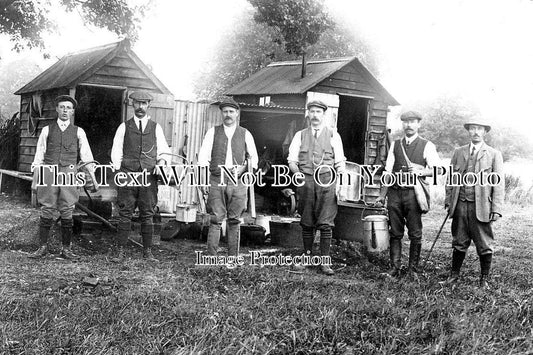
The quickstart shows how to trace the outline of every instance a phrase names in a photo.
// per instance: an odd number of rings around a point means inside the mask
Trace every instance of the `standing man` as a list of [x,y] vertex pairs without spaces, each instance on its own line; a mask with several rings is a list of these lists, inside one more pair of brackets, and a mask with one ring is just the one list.
[[118,239],[119,249],[116,260],[121,261],[124,257],[124,251],[131,229],[131,221],[134,210],[138,206],[141,223],[141,232],[143,247],[143,258],[152,261],[156,261],[151,250],[154,229],[153,222],[154,209],[157,204],[157,177],[154,172],[156,165],[165,165],[169,163],[171,151],[166,141],[162,127],[151,119],[147,113],[153,98],[148,92],[138,91],[129,95],[134,111],[134,116],[125,122],[121,123],[117,129],[113,142],[111,157],[112,163],[115,169],[126,173],[147,172],[149,186],[130,186],[118,187],[117,199],[119,210]]
[[218,248],[222,221],[226,218],[227,228],[228,256],[237,256],[239,252],[241,216],[246,207],[247,201],[247,187],[239,179],[236,185],[229,181],[227,176],[224,177],[225,186],[220,186],[222,175],[221,166],[225,166],[228,170],[235,171],[238,177],[247,170],[247,158],[251,159],[252,168],[257,169],[258,157],[254,140],[250,132],[237,124],[240,110],[239,104],[229,97],[218,104],[223,117],[223,124],[211,128],[207,131],[201,146],[198,157],[198,165],[203,166],[208,166],[210,174],[210,186],[208,194],[207,209],[210,214],[210,223],[207,244],[207,255],[216,256]]
[[[78,154],[83,162],[93,161],[93,156],[84,130],[71,123],[78,103],[75,99],[67,95],[60,95],[55,100],[58,120],[43,128],[39,137],[32,168],[37,170],[40,165],[48,165],[53,167],[58,174],[75,174]],[[61,256],[66,259],[76,259],[77,257],[71,250],[72,229],[73,225],[72,214],[79,197],[77,188],[72,181],[63,181],[59,177],[56,185],[68,185],[66,186],[52,186],[54,182],[54,171],[44,167],[43,174],[44,186],[38,186],[36,180],[40,175],[34,171],[34,184],[37,190],[37,200],[42,205],[41,210],[39,234],[40,245],[39,249],[29,256],[33,258],[39,258],[45,256],[48,252],[47,242],[50,229],[54,222],[54,211],[59,211],[61,218],[61,227],[62,243]]]
[[[484,141],[485,135],[490,131],[491,127],[480,119],[474,119],[463,126],[468,130],[471,142],[455,150],[450,163],[454,170],[460,173],[464,183],[460,186],[446,186],[445,207],[452,218],[452,246],[453,250],[451,274],[446,282],[453,283],[458,280],[462,264],[471,241],[473,240],[480,260],[481,273],[480,280],[480,287],[484,288],[488,286],[488,279],[491,266],[493,251],[492,247],[493,239],[492,222],[496,221],[501,217],[502,205],[504,197],[504,186],[503,161],[501,152],[487,145]],[[487,174],[493,173],[499,177],[500,182],[490,181],[479,181],[475,183],[467,177],[480,172],[484,173],[486,179]]]
[[[336,183],[325,186],[321,186],[315,179],[315,174],[317,167],[324,166],[316,175],[324,185],[336,177],[332,174],[345,172],[345,159],[342,142],[339,134],[324,123],[325,112],[328,106],[320,100],[309,101],[307,106],[311,126],[296,133],[289,147],[288,163],[292,173],[302,172],[305,177],[305,184],[298,188],[298,210],[301,217],[302,235],[305,254],[311,254],[313,245],[315,230],[320,230],[320,250],[321,256],[329,256],[332,234],[332,229],[337,212]],[[320,268],[322,273],[333,276],[334,272],[328,264],[322,264]],[[296,265],[295,269],[304,270],[302,265]]]
[[[417,273],[421,250],[422,236],[422,212],[417,200],[413,186],[402,186],[397,182],[390,187],[382,186],[380,194],[374,205],[381,206],[385,203],[385,197],[388,197],[387,205],[390,228],[390,255],[391,267],[388,273],[389,276],[396,277],[400,275],[402,251],[402,239],[407,226],[410,243],[408,274],[412,277]],[[401,119],[405,136],[401,139],[394,141],[389,150],[386,162],[385,171],[397,176],[403,173],[413,173],[419,176],[432,176],[431,168],[440,165],[440,160],[434,144],[418,135],[422,114],[413,111],[402,112]],[[406,162],[405,155],[406,155],[411,163]]]

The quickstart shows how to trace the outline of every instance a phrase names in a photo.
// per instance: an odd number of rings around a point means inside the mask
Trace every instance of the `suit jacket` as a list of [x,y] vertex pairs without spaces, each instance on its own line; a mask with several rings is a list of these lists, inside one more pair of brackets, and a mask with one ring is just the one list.
[[[484,143],[477,154],[477,158],[475,164],[475,173],[484,172],[486,178],[487,174],[493,172],[499,174],[500,178],[500,183],[496,186],[485,185],[477,184],[474,188],[475,194],[476,216],[479,221],[484,222],[490,222],[490,212],[501,214],[504,195],[504,186],[505,186],[503,170],[503,160],[501,152]],[[467,163],[470,153],[470,144],[456,148],[452,157],[450,164],[454,171],[463,174],[467,168]],[[450,186],[446,185],[446,191],[445,204],[449,205],[449,215],[452,217],[459,197],[460,186]]]

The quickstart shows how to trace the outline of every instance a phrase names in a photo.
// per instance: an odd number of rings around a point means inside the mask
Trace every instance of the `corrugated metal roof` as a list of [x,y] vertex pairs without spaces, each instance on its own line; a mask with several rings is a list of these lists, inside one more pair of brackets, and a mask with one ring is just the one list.
[[315,60],[307,62],[307,70],[305,78],[301,78],[301,61],[295,61],[275,62],[255,73],[229,90],[225,95],[258,95],[281,94],[302,94],[356,58],[354,57],[344,57],[324,60]]
[[17,95],[56,88],[65,87],[71,87],[75,86],[76,80],[83,75],[90,71],[98,69],[102,65],[106,63],[106,59],[111,59],[113,52],[117,50],[124,41],[120,41],[102,46],[85,50],[78,52],[66,55],[23,87],[16,92]]

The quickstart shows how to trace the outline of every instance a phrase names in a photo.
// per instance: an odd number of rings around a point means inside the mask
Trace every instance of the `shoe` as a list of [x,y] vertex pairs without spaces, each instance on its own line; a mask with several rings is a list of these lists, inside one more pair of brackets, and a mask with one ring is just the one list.
[[112,262],[119,263],[123,262],[126,258],[125,252],[123,247],[121,246],[120,246],[117,251],[116,255],[111,259]]
[[47,255],[48,254],[48,250],[47,245],[41,245],[37,250],[28,256],[29,258],[38,259],[36,258],[41,258]]
[[143,249],[143,258],[147,260],[148,261],[155,262],[159,262],[159,260],[155,258],[150,248],[147,248]]
[[396,278],[400,276],[400,269],[395,266],[392,266],[388,271],[381,275],[385,275],[389,277]]
[[63,247],[59,256],[65,259],[72,260],[76,260],[80,257],[73,253],[70,247]]
[[489,280],[489,276],[482,273],[479,282],[479,288],[484,289],[489,289],[490,287]]
[[326,275],[330,276],[334,275],[334,272],[329,265],[321,265],[320,268],[321,273],[322,273]]
[[446,280],[441,283],[444,285],[450,285],[455,284],[458,282],[460,274],[457,272],[452,271]]

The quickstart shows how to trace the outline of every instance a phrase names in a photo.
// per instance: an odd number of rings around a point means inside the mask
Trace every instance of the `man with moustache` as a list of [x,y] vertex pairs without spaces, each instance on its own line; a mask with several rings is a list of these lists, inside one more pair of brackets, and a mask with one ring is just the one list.
[[[382,186],[380,194],[375,203],[376,206],[382,206],[385,202],[385,197],[388,197],[387,206],[389,219],[390,243],[390,257],[391,267],[387,274],[392,277],[400,276],[402,250],[402,241],[405,227],[407,227],[410,241],[408,275],[413,278],[418,271],[422,240],[422,212],[416,198],[413,186],[400,186],[397,181],[392,187]],[[408,172],[420,176],[432,176],[431,168],[440,165],[440,160],[434,144],[418,135],[422,115],[414,111],[408,111],[401,114],[402,125],[405,136],[393,142],[389,150],[384,170],[395,175],[402,172]],[[409,160],[416,165],[408,164],[402,149],[402,145]]]
[[228,256],[238,256],[240,239],[240,219],[247,203],[247,187],[239,179],[236,185],[224,176],[224,185],[221,184],[222,178],[221,166],[224,165],[227,169],[236,173],[240,177],[247,169],[247,159],[250,158],[253,169],[257,169],[258,157],[253,137],[248,130],[238,125],[237,121],[240,111],[240,106],[230,97],[220,102],[219,106],[223,119],[223,124],[209,129],[206,133],[198,155],[198,166],[209,166],[210,178],[210,185],[208,193],[207,209],[210,214],[210,223],[207,244],[207,254],[213,256],[217,255],[222,222],[226,219],[227,227]]
[[118,253],[114,261],[124,261],[124,249],[131,231],[131,220],[136,206],[139,210],[139,216],[141,223],[141,232],[143,248],[143,258],[149,261],[158,261],[153,255],[151,248],[154,230],[153,219],[154,209],[157,204],[157,177],[155,173],[157,165],[167,165],[170,161],[171,151],[166,141],[162,127],[151,119],[147,112],[153,99],[149,92],[137,91],[129,95],[134,111],[134,116],[125,122],[121,123],[117,129],[113,142],[111,157],[112,163],[115,169],[127,173],[148,171],[149,186],[118,186],[117,201],[119,209],[118,238]]
[[[305,177],[305,184],[298,188],[298,210],[301,216],[302,237],[305,253],[311,254],[313,245],[315,230],[320,230],[320,255],[326,257],[330,256],[330,249],[332,234],[332,229],[337,212],[336,183],[327,186],[321,186],[315,179],[315,170],[321,166],[327,166],[331,168],[321,168],[317,175],[324,185],[331,180],[333,172],[338,174],[345,171],[345,157],[341,138],[337,132],[324,124],[325,113],[328,107],[325,103],[319,100],[314,100],[309,102],[307,106],[311,126],[296,133],[289,147],[288,163],[292,173],[302,172]],[[321,272],[327,275],[335,274],[330,265],[322,264],[320,268]],[[305,266],[295,264],[294,269],[298,271],[305,271]]]
[[[43,179],[45,186],[37,186],[37,180],[39,176],[37,172],[40,165],[51,165],[57,167],[57,173],[75,174],[78,152],[83,163],[93,161],[93,156],[85,133],[83,129],[74,125],[72,121],[77,104],[75,99],[67,95],[60,95],[55,100],[58,120],[43,128],[40,134],[32,167],[34,171],[34,181],[37,191],[37,200],[42,205],[41,210],[39,233],[40,248],[29,256],[33,258],[39,258],[48,255],[47,242],[50,229],[54,222],[54,214],[56,210],[60,212],[62,242],[61,257],[68,259],[74,259],[78,257],[71,251],[71,244],[73,223],[72,214],[79,197],[77,186],[53,186],[54,176],[53,171],[47,168],[43,170]],[[62,183],[66,184],[69,182],[58,180],[58,185]]]
[[466,183],[460,186],[446,186],[445,207],[452,218],[452,246],[453,247],[451,273],[446,283],[451,284],[458,280],[462,264],[471,241],[474,241],[479,258],[481,271],[479,285],[482,289],[488,287],[489,274],[491,266],[493,251],[492,246],[494,238],[492,227],[492,223],[498,220],[502,215],[502,205],[504,197],[504,186],[503,161],[501,152],[487,145],[483,140],[492,127],[479,118],[474,118],[463,126],[468,130],[471,142],[455,150],[450,163],[454,171],[458,171],[461,175],[484,172],[485,176],[491,173],[497,174],[501,180],[494,186],[489,185],[488,181],[480,181],[474,186]]

